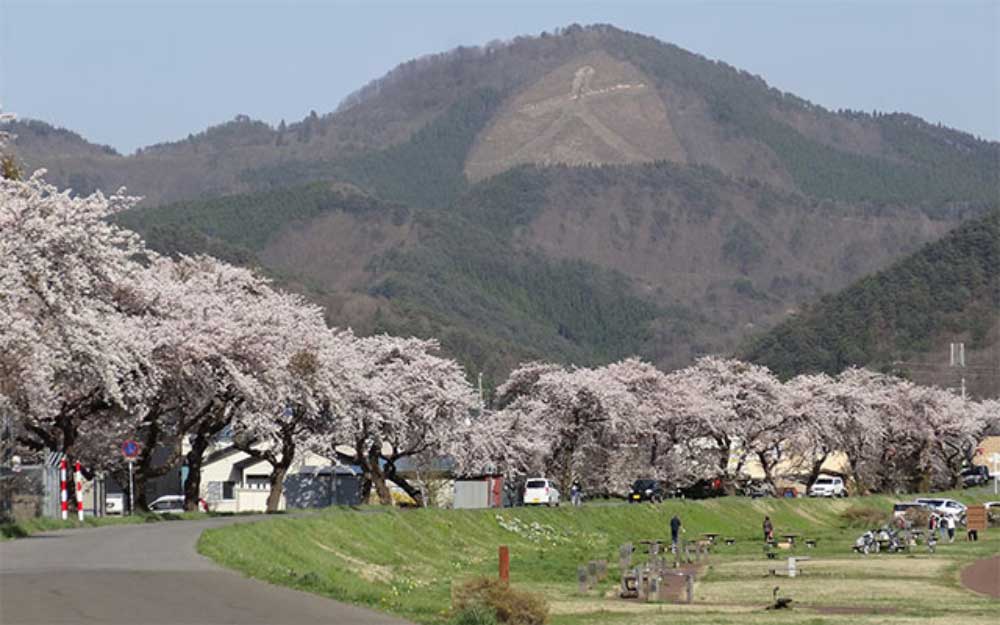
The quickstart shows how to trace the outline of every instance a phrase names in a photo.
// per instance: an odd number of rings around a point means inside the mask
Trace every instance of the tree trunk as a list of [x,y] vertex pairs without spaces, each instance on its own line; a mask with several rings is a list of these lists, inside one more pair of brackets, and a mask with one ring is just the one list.
[[774,481],[773,470],[776,463],[769,460],[766,452],[757,452],[758,460],[764,473],[764,481],[771,488],[773,493],[777,494],[777,489]]
[[394,463],[387,463],[386,477],[398,486],[412,498],[418,507],[425,507],[424,502],[424,497],[422,492],[411,484],[408,481],[397,474]]
[[280,501],[283,491],[283,482],[287,473],[291,460],[291,456],[283,456],[281,462],[277,465],[272,467],[272,471],[269,478],[270,490],[267,500],[266,509],[267,513],[273,513],[279,511]]
[[188,469],[188,474],[184,486],[184,510],[189,511],[197,511],[199,506],[200,494],[201,470],[205,452],[209,445],[209,436],[205,435],[200,431],[192,441],[192,446],[185,458]]
[[393,501],[391,495],[384,472],[376,466],[371,468],[370,472],[372,477],[372,484],[379,498],[380,505],[392,505]]
[[819,476],[822,471],[822,467],[829,455],[829,452],[824,451],[822,455],[813,462],[810,472],[807,487],[813,484]]

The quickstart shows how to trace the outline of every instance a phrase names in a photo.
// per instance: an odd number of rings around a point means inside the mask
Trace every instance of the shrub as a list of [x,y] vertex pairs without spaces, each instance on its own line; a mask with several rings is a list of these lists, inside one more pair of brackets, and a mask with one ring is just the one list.
[[486,608],[491,611],[495,617],[495,622],[507,625],[542,625],[548,621],[548,606],[543,598],[539,594],[515,590],[497,578],[475,578],[464,583],[453,591],[453,608],[458,616],[475,608]]
[[910,528],[927,528],[929,524],[930,514],[929,510],[918,508],[913,508],[905,511],[904,516]]
[[451,625],[497,625],[496,613],[494,609],[483,605],[473,605],[465,608],[456,613],[451,621]]
[[879,527],[885,524],[889,519],[888,513],[880,509],[868,507],[856,506],[852,506],[840,514],[841,519],[843,520],[846,527],[870,528]]

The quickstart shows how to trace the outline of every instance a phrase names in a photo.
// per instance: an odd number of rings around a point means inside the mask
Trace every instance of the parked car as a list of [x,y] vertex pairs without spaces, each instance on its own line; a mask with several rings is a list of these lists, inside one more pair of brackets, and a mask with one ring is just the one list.
[[546,478],[531,478],[526,481],[523,500],[524,505],[537,505],[558,506],[560,502],[560,494],[553,481]]
[[666,490],[662,482],[652,479],[638,479],[632,485],[627,499],[631,503],[646,501],[657,503],[662,501],[666,496]]
[[766,482],[762,480],[751,479],[741,483],[737,486],[737,492],[741,495],[753,498],[757,498],[774,496],[774,489]]
[[933,511],[941,515],[953,516],[957,519],[961,519],[965,517],[967,507],[963,504],[952,499],[938,498],[918,498],[914,501],[925,504]]
[[809,488],[808,493],[809,497],[847,497],[847,491],[842,478],[838,477],[824,476],[819,476]]
[[166,495],[156,499],[148,506],[150,511],[159,514],[168,514],[166,513],[179,514],[184,512],[184,497],[181,495]]
[[987,522],[990,527],[1000,527],[1000,501],[990,501],[983,504],[987,513]]
[[115,493],[106,495],[105,504],[105,514],[110,515],[119,515],[124,514],[125,507],[124,504],[124,493]]
[[982,465],[974,465],[961,472],[962,483],[966,487],[973,487],[982,485],[986,483],[990,480],[990,476],[988,468]]
[[679,489],[675,492],[674,496],[690,499],[702,499],[722,496],[726,494],[726,485],[722,478],[715,478],[711,479],[703,479],[689,486]]

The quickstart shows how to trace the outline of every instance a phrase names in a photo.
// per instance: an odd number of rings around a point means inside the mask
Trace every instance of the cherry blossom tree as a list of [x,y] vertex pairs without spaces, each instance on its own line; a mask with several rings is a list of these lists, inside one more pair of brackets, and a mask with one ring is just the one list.
[[19,442],[30,450],[51,450],[96,461],[102,456],[86,446],[80,435],[84,427],[96,432],[119,424],[117,420],[143,414],[145,403],[157,383],[156,372],[150,360],[151,342],[145,321],[145,303],[136,297],[142,267],[132,259],[144,250],[138,236],[107,223],[106,218],[133,205],[135,199],[122,194],[106,197],[100,193],[84,198],[74,198],[45,183],[38,172],[26,181],[0,179],[0,342],[4,356],[0,371],[5,404],[18,415]]
[[534,470],[553,476],[564,485],[578,478],[589,492],[609,492],[621,488],[626,477],[617,472],[618,454],[625,445],[635,446],[640,437],[651,434],[649,428],[636,417],[638,403],[625,384],[609,370],[581,368],[568,369],[539,363],[530,363],[511,374],[511,379],[498,389],[498,396],[505,405],[501,412],[501,419],[522,424],[533,424],[527,431],[538,436],[542,443],[534,448],[540,455],[532,460]]
[[[679,372],[672,379],[676,384],[699,390],[713,401],[690,413],[694,424],[693,441],[714,457],[718,476],[725,476],[732,479],[740,475],[748,459],[752,456],[758,460],[769,483],[773,485],[773,469],[783,457],[782,444],[796,426],[798,415],[782,410],[784,389],[780,381],[765,367],[735,360],[709,356],[699,359],[693,366]],[[711,449],[705,449],[705,442],[711,442]]]
[[421,506],[423,495],[398,472],[398,462],[408,458],[438,456],[448,450],[479,402],[461,367],[453,360],[437,355],[438,346],[435,341],[378,335],[356,340],[358,357],[351,362],[352,374],[348,389],[343,393],[341,418],[332,420],[334,430],[329,437],[328,448],[340,461],[361,467],[367,490],[373,487],[383,505],[392,502],[388,482],[394,482]]

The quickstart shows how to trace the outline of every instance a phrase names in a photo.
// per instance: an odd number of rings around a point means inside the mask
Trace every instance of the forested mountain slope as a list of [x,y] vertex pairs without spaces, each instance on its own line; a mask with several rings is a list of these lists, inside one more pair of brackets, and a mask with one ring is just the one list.
[[373,198],[350,186],[321,184],[139,210],[120,217],[122,223],[143,233],[153,247],[166,252],[207,252],[237,262],[259,264],[288,285],[304,290],[327,307],[329,321],[367,332],[381,329],[441,338],[446,348],[475,369],[500,374],[522,359],[545,358],[590,364],[637,353],[669,367],[680,366],[703,353],[729,351],[747,336],[770,326],[800,304],[835,289],[944,233],[956,221],[936,219],[904,207],[865,208],[838,202],[814,200],[757,183],[733,180],[712,169],[660,163],[582,168],[522,166],[474,185],[444,209],[414,207]]
[[[767,366],[786,378],[804,372],[822,371],[833,374],[851,365],[896,369],[924,382],[958,387],[960,377],[965,376],[971,393],[986,396],[1000,395],[1000,210],[965,223],[949,234],[888,268],[862,279],[836,295],[827,296],[750,343],[742,355]],[[950,342],[966,343],[966,368],[950,366]]]
[[601,25],[453,51],[405,63],[347,99],[335,112],[275,128],[243,117],[180,141],[151,147],[127,157],[39,123],[19,123],[18,154],[28,167],[48,166],[53,180],[82,192],[126,186],[149,199],[121,221],[141,232],[155,248],[170,253],[207,252],[238,263],[258,264],[288,286],[301,290],[325,305],[330,322],[369,332],[382,329],[437,337],[472,369],[500,375],[521,359],[544,358],[589,364],[638,353],[667,367],[684,365],[700,354],[733,350],[750,336],[771,327],[806,303],[883,267],[971,218],[997,208],[1000,146],[908,116],[829,111],[769,87],[762,79],[648,37]]
[[[585,27],[573,26],[551,34],[447,52],[407,62],[347,99],[336,111],[274,128],[243,116],[175,142],[151,146],[127,157],[84,142],[67,150],[66,133],[38,123],[16,124],[18,153],[29,169],[46,166],[55,182],[86,192],[98,188],[109,191],[124,185],[147,198],[147,204],[248,191],[351,175],[370,183],[370,190],[381,191],[377,176],[386,148],[404,143],[422,129],[435,129],[421,141],[433,163],[451,169],[461,160],[460,171],[473,181],[523,163],[625,163],[663,160],[708,165],[737,177],[750,177],[825,199],[919,202],[929,210],[955,202],[995,202],[1000,146],[902,114],[834,113],[768,86],[761,78],[657,40],[604,25]],[[450,184],[454,191],[466,183],[464,175]],[[417,154],[395,154],[405,160]]]

